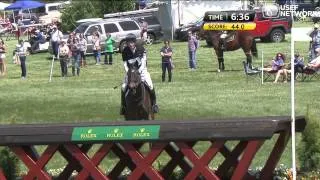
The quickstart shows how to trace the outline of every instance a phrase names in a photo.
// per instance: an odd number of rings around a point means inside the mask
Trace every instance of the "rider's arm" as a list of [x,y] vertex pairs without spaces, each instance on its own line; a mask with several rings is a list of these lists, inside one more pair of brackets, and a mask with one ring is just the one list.
[[146,59],[147,61],[146,57],[146,53],[143,53],[143,55],[141,59],[141,66],[139,68],[139,72],[143,72],[141,71],[146,68]]
[[128,66],[126,61],[123,61],[124,65],[125,71],[128,72]]
[[126,49],[124,49],[122,53],[122,57],[123,61],[124,65],[123,63],[125,71],[126,72],[128,72],[128,67],[127,62],[128,58],[126,54]]

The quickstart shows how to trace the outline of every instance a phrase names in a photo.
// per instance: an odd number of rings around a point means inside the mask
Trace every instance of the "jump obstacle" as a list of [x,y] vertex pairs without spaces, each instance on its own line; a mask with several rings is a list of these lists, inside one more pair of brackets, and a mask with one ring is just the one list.
[[[22,179],[27,180],[39,179],[43,180],[60,179],[64,180],[71,177],[75,179],[95,179],[99,180],[116,179],[123,177],[122,172],[127,169],[131,172],[124,177],[130,180],[139,179],[157,179],[162,180],[170,178],[176,168],[180,167],[184,174],[183,179],[191,180],[200,178],[214,180],[226,179],[237,180],[248,180],[257,178],[249,174],[249,167],[259,149],[267,140],[273,137],[277,139],[267,157],[259,179],[272,179],[272,174],[290,138],[291,117],[261,117],[203,120],[175,121],[136,121],[92,123],[56,124],[0,125],[0,146],[7,146],[24,163],[28,170]],[[67,164],[61,173],[54,177],[47,172],[46,166],[57,152],[66,160]],[[110,172],[98,166],[102,161],[115,158],[119,160],[112,165]],[[207,141],[211,145],[202,153],[197,153],[194,147],[200,141]],[[296,117],[296,132],[302,132],[306,124],[304,117]],[[212,169],[208,164],[216,160],[218,155],[223,156],[223,161],[216,169]],[[156,166],[159,155],[169,158],[168,162],[160,168]],[[36,149],[36,145],[48,145],[41,155]],[[101,146],[95,151],[93,155],[89,155],[89,151],[93,151],[92,147],[97,144]],[[149,152],[142,152],[143,144],[149,144]],[[0,180],[5,179],[0,166]],[[234,142],[234,146],[230,147],[230,142]],[[74,171],[78,172],[72,175]]]

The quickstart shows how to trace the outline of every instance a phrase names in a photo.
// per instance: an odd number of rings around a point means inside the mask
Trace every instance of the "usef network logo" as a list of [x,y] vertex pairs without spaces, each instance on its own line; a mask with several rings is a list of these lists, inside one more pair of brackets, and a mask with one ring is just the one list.
[[277,18],[281,16],[282,17],[288,17],[292,16],[300,18],[305,17],[320,17],[320,11],[307,11],[303,9],[301,10],[298,8],[299,6],[295,4],[290,5],[286,4],[285,5],[269,4],[270,5],[265,5],[262,9],[263,17],[266,18]]
[[275,4],[268,4],[270,5],[266,5],[262,7],[262,13],[264,18],[276,18],[280,17],[280,10],[279,5]]

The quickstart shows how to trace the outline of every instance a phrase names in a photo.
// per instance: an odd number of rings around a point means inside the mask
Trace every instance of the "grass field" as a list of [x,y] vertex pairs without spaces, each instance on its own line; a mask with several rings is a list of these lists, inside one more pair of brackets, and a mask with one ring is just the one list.
[[[267,82],[262,85],[256,81],[246,81],[241,62],[246,59],[244,54],[241,50],[225,53],[226,72],[217,73],[217,60],[213,53],[212,48],[206,47],[205,42],[201,41],[201,46],[197,53],[198,65],[197,71],[188,71],[186,42],[173,42],[175,68],[173,72],[173,83],[161,83],[161,77],[160,58],[159,51],[163,44],[159,43],[146,47],[148,51],[148,67],[156,90],[160,113],[156,116],[156,120],[178,120],[203,119],[225,117],[242,117],[283,115],[290,116],[291,111],[290,98],[290,83],[277,83]],[[113,66],[106,65],[96,66],[92,56],[87,57],[89,64],[86,68],[82,68],[80,76],[76,77],[61,78],[59,61],[54,63],[53,81],[49,83],[49,73],[51,62],[49,54],[45,53],[27,56],[27,80],[20,80],[21,71],[19,66],[12,63],[12,54],[7,52],[8,73],[7,77],[1,78],[0,83],[1,94],[0,99],[0,124],[52,123],[79,122],[114,121],[123,121],[123,117],[119,116],[120,100],[120,89],[113,89],[113,87],[121,83],[124,73],[120,54],[115,54]],[[305,115],[308,107],[310,113],[317,114],[320,103],[317,97],[320,81],[313,80],[309,82],[297,82],[295,86],[296,90],[296,115]],[[264,52],[264,62],[267,63],[278,52],[282,52],[290,58],[290,35],[286,35],[286,42],[278,43],[257,43],[260,58],[254,60],[254,66],[261,66],[261,52]],[[258,156],[253,163],[252,167],[262,166],[266,157],[264,152],[269,152],[271,148],[270,142],[264,145],[259,152]],[[281,163],[291,167],[291,144],[290,143],[282,157]],[[306,57],[308,49],[308,42],[298,42],[295,49]],[[49,168],[60,168],[63,162],[59,159],[50,163]],[[10,52],[17,41],[6,41]],[[207,145],[199,145],[200,150]],[[68,73],[71,75],[71,68]]]

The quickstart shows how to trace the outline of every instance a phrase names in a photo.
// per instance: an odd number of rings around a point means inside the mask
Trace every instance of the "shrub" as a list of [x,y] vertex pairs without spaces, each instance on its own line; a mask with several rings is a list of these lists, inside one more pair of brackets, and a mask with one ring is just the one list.
[[320,122],[319,124],[320,118],[314,115],[311,115],[308,110],[306,118],[307,124],[305,129],[302,133],[302,136],[301,145],[298,151],[300,163],[300,167],[302,171],[310,171],[308,172],[320,170]]
[[15,179],[16,179],[17,174],[19,174],[18,158],[7,148],[3,148],[0,152],[0,166],[2,169],[4,173],[4,174],[8,180]]

